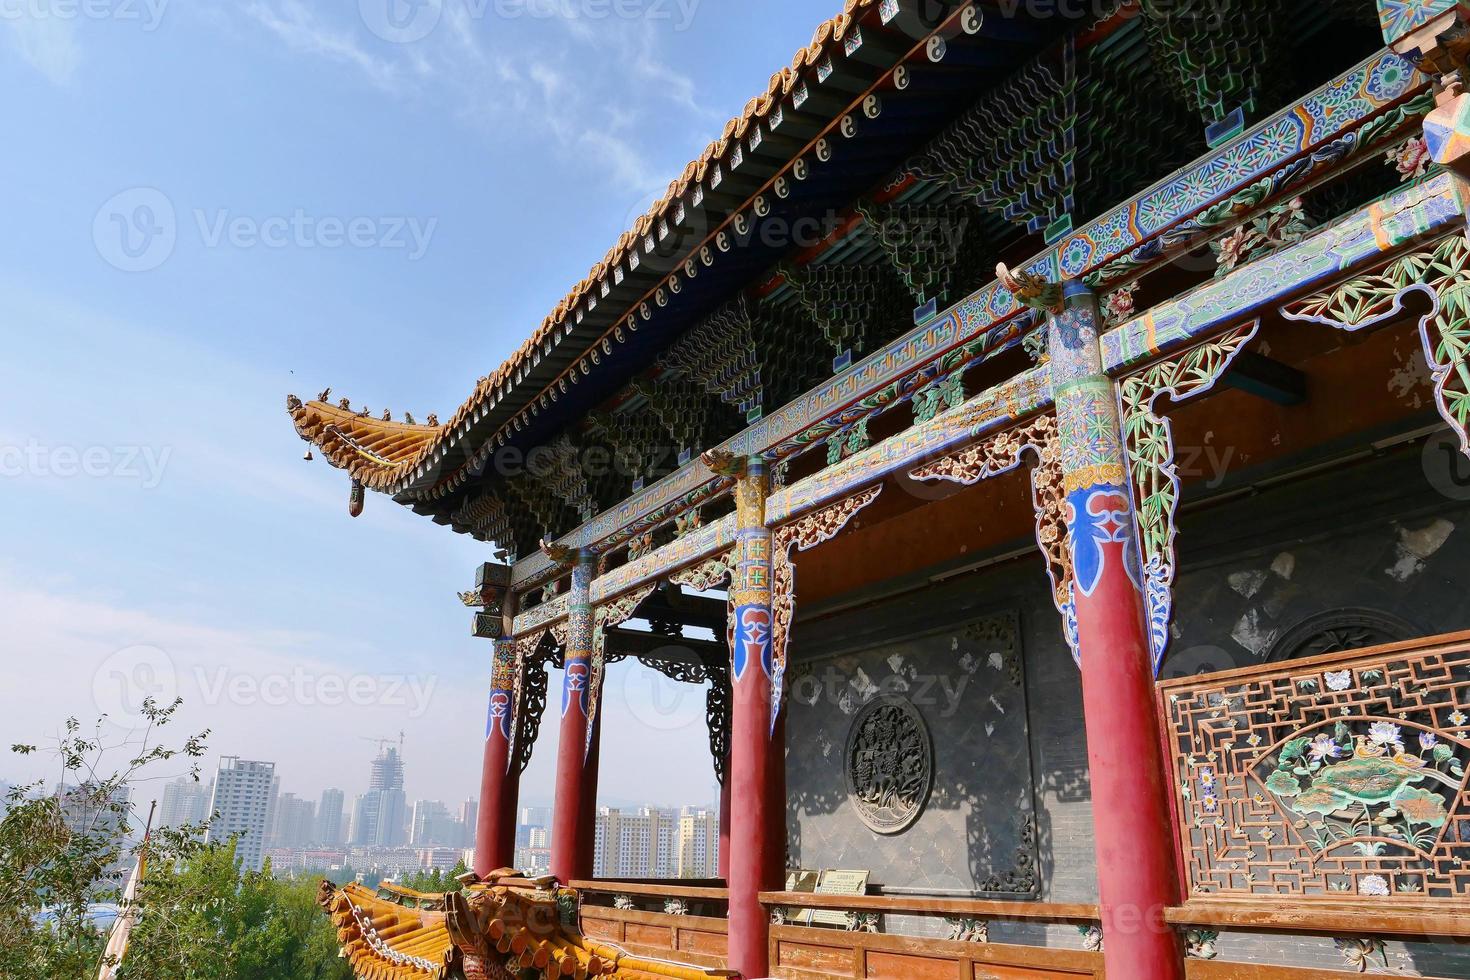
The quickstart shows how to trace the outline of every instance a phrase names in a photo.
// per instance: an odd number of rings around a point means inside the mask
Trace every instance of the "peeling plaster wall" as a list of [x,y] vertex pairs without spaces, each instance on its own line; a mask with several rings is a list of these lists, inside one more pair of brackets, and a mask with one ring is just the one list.
[[[1277,639],[1304,619],[1341,607],[1366,607],[1406,620],[1424,635],[1470,628],[1470,464],[1448,480],[1433,447],[1389,454],[1339,471],[1222,504],[1187,509],[1180,522],[1176,626],[1165,675],[1227,669],[1262,662]],[[998,608],[1020,614],[1036,817],[1039,900],[1060,903],[1097,901],[1090,800],[1078,673],[1062,640],[1040,556],[1030,555],[982,572],[954,577],[938,585],[886,583],[886,593],[919,587],[904,599],[911,629],[954,622]],[[844,599],[862,608],[841,630],[799,619],[792,643],[793,669],[804,662],[837,656],[868,681],[890,674],[885,651],[860,635],[865,614],[870,628],[891,618],[876,590]],[[1226,934],[1218,940],[1219,959],[1340,970],[1349,968],[1331,939]],[[791,798],[841,776],[845,741],[832,737],[819,765],[797,742],[811,726],[808,706],[792,702],[788,724],[788,783]],[[834,812],[869,837],[874,857],[864,866],[910,867],[907,883],[940,879],[951,872],[954,861],[936,859],[930,842],[875,837],[844,807]],[[1470,948],[1391,942],[1387,948],[1390,967],[1408,976],[1470,977]],[[1082,949],[1084,940],[1076,928],[993,923],[990,940]],[[943,921],[899,919],[884,924],[889,932],[943,935]],[[1004,805],[977,795],[970,800],[980,821],[1004,819],[986,812]],[[961,793],[956,775],[941,768],[936,774],[936,792]],[[801,839],[803,814],[793,804],[788,815],[794,840]],[[931,724],[936,743],[959,736],[947,723]],[[956,677],[967,669],[956,656]]]

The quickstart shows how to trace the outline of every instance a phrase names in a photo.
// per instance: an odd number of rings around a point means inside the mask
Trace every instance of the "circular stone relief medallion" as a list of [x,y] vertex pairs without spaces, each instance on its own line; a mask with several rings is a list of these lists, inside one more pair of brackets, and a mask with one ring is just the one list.
[[920,816],[929,798],[933,781],[933,748],[928,728],[916,707],[904,697],[885,696],[872,700],[857,713],[848,736],[846,767],[849,794],[861,820],[872,830],[881,834],[897,834],[909,828]]

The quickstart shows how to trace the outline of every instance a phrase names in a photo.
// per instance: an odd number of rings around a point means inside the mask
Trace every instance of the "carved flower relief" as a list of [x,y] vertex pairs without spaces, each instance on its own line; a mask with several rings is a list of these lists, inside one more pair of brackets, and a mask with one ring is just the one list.
[[1452,746],[1442,743],[1435,733],[1422,731],[1416,742],[1423,755],[1406,753],[1403,725],[1380,720],[1369,724],[1366,734],[1356,734],[1346,722],[1337,723],[1332,734],[1322,733],[1288,740],[1275,761],[1275,770],[1264,779],[1265,787],[1303,820],[1297,826],[1310,834],[1319,852],[1353,840],[1367,857],[1384,854],[1383,838],[1417,849],[1433,848],[1449,817],[1443,792],[1459,793],[1465,772]]
[[862,709],[854,720],[848,741],[847,770],[850,795],[862,821],[875,832],[886,834],[898,833],[912,825],[921,813],[932,787],[933,771],[932,746],[927,728],[917,709],[906,699],[890,696],[875,699]]
[[1386,897],[1390,895],[1390,889],[1387,879],[1381,875],[1372,874],[1362,877],[1358,883],[1358,892],[1362,895],[1372,897]]

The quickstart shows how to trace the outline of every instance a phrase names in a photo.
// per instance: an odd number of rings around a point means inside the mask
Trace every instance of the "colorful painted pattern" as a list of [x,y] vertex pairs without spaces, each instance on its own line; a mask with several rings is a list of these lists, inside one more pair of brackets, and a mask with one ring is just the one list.
[[1103,366],[1111,374],[1126,370],[1167,351],[1259,315],[1305,288],[1331,283],[1350,270],[1395,251],[1412,242],[1465,221],[1450,176],[1442,174],[1399,189],[1297,245],[1243,267],[1184,296],[1161,305],[1102,337]]
[[1459,6],[1462,10],[1470,6],[1462,0],[1377,0],[1385,43],[1391,45],[1423,26],[1436,17]]
[[568,597],[565,593],[517,615],[514,620],[514,632],[518,637],[544,631],[547,626],[565,619],[568,612]]
[[589,710],[590,687],[592,680],[592,612],[590,594],[590,586],[595,567],[585,555],[579,555],[571,576],[571,587],[567,595],[568,605],[565,640],[565,664],[561,713],[564,718],[573,705],[577,705],[582,714],[590,719]]
[[487,722],[486,739],[498,731],[507,743],[511,743],[514,724],[514,710],[516,691],[516,676],[518,668],[517,646],[514,640],[502,638],[496,641]]
[[1119,411],[1138,523],[1154,670],[1157,675],[1168,648],[1173,605],[1173,587],[1177,569],[1174,543],[1177,532],[1176,515],[1182,488],[1176,466],[1171,420],[1156,413],[1155,404],[1165,395],[1175,403],[1200,395],[1212,389],[1259,329],[1259,320],[1229,331],[1217,340],[1198,346],[1122,380],[1118,386]]
[[[1082,276],[1203,209],[1224,200],[1284,164],[1354,129],[1368,118],[1426,87],[1428,80],[1400,57],[1385,51],[1232,142],[1211,157],[1152,188],[1065,239],[1029,263],[1024,268],[1051,281]],[[853,420],[842,420],[847,407],[899,381],[954,348],[981,339],[982,358],[1019,343],[1024,329],[1017,317],[1024,311],[1000,282],[993,282],[946,312],[732,438],[722,448],[738,456],[765,454],[774,462],[773,447],[807,444],[800,435],[823,424],[832,432]],[[703,498],[712,479],[706,469],[694,462],[628,499],[567,535],[561,543],[574,547],[603,546],[644,529],[646,515],[659,513],[664,521],[692,501]],[[552,569],[546,555],[538,553],[515,563],[514,580],[518,588],[539,580]]]

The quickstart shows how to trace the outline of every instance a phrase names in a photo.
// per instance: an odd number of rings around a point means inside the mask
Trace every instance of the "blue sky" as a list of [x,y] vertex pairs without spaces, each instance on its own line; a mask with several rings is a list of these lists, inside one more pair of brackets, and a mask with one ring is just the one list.
[[[319,460],[309,465],[283,411],[287,391],[309,396],[328,385],[360,405],[447,417],[647,206],[838,5],[832,0],[419,0],[390,21],[385,0],[0,0],[0,336],[0,536],[1,744],[42,740],[68,715],[127,717],[127,691],[176,691],[188,700],[180,727],[213,729],[212,752],[278,761],[284,789],[307,795],[333,784],[355,794],[365,787],[371,737],[406,731],[409,796],[458,801],[476,793],[490,646],[467,637],[468,617],[455,598],[489,550],[372,495],[362,519],[346,517],[347,480]],[[624,666],[609,677],[602,797],[680,803],[713,797],[700,694],[660,685]],[[556,734],[547,725],[524,794],[549,801]],[[0,778],[32,778],[50,769],[7,760]]]

